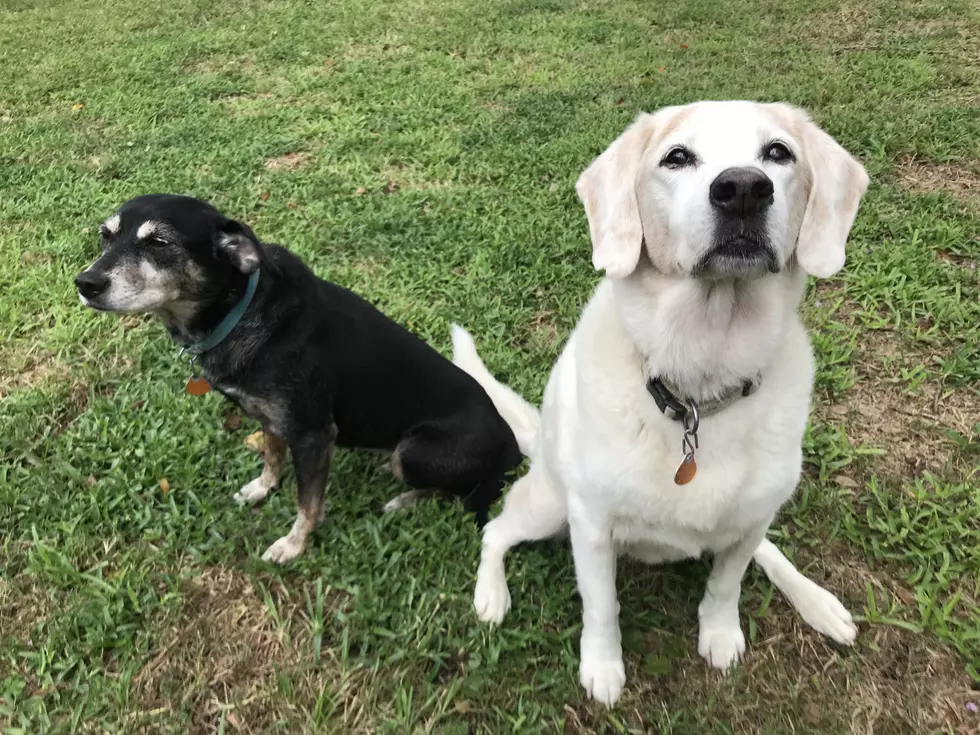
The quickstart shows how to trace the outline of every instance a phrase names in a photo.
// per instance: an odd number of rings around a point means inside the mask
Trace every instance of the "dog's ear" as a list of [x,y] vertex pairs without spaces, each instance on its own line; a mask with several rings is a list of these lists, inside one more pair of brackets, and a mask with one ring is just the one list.
[[219,225],[214,237],[214,249],[216,257],[231,264],[234,268],[244,274],[250,274],[259,268],[265,259],[264,252],[255,235],[247,225],[233,220],[226,220]]
[[869,178],[863,166],[830,136],[811,121],[804,112],[796,110],[802,118],[801,129],[806,161],[811,177],[809,193],[798,239],[796,252],[797,260],[806,272],[818,278],[826,278],[838,272],[845,263],[845,245],[862,197],[867,189]]
[[635,189],[636,180],[644,153],[656,129],[659,116],[643,113],[581,174],[576,185],[576,191],[586,210],[592,242],[592,261],[596,270],[605,270],[607,275],[616,278],[626,277],[636,269],[641,254],[643,234]]

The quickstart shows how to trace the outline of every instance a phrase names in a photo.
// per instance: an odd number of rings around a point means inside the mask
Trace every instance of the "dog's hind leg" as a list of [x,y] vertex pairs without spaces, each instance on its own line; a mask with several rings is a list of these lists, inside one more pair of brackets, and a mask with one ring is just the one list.
[[265,499],[271,490],[278,485],[285,463],[287,452],[287,445],[282,439],[265,428],[264,433],[264,465],[261,475],[245,485],[233,497],[234,501],[241,505],[258,503]]
[[484,527],[481,556],[474,595],[474,606],[480,620],[492,623],[500,623],[510,607],[511,600],[507,584],[504,557],[508,550],[519,543],[543,539],[558,534],[567,523],[567,507],[565,501],[552,487],[546,469],[532,462],[529,473],[516,482],[506,497],[503,512]]
[[850,614],[837,598],[829,591],[821,587],[801,573],[796,568],[771,541],[764,539],[755,550],[753,558],[777,588],[785,595],[807,623],[817,631],[844,645],[852,645],[857,635],[857,627],[854,623]]
[[335,427],[329,433],[305,434],[297,441],[290,444],[296,472],[298,491],[298,515],[289,533],[272,544],[263,555],[262,560],[283,564],[293,560],[304,551],[307,538],[322,518],[324,493],[330,467],[333,448],[337,432]]

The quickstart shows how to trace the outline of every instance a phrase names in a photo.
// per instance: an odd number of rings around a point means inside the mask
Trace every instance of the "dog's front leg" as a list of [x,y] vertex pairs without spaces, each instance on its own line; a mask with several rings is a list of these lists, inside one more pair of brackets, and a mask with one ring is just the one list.
[[263,453],[264,463],[261,475],[242,487],[232,498],[241,505],[258,503],[265,499],[273,488],[277,486],[281,477],[287,454],[287,445],[280,437],[270,432],[267,427],[263,427],[264,449]]
[[578,589],[583,602],[583,630],[581,638],[580,682],[589,695],[604,704],[611,705],[618,700],[625,682],[625,671],[622,657],[621,634],[618,622],[619,607],[616,590],[616,554],[610,523],[592,514],[573,496],[569,500],[569,523]]
[[296,473],[298,490],[298,516],[289,533],[272,544],[263,555],[263,560],[281,564],[287,563],[301,554],[305,548],[307,538],[322,518],[323,500],[337,430],[320,434],[306,434],[290,445]]
[[725,670],[736,664],[745,650],[745,639],[741,629],[738,609],[742,579],[755,550],[765,536],[769,523],[751,530],[746,536],[728,548],[715,552],[712,569],[708,579],[705,594],[699,606],[699,629],[698,652],[713,667]]

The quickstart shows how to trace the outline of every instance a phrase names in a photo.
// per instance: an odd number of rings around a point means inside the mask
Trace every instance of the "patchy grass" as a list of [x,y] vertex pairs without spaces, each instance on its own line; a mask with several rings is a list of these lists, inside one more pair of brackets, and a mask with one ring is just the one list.
[[[966,0],[851,3],[799,2],[676,3],[436,0],[312,3],[289,0],[180,0],[164,4],[7,0],[0,25],[0,166],[0,559],[0,732],[357,732],[970,733],[980,731],[975,680],[980,679],[980,396],[980,226],[975,185],[980,158],[980,14]],[[256,427],[240,420],[213,395],[190,401],[172,344],[153,320],[99,317],[77,305],[71,278],[96,255],[96,225],[124,199],[152,190],[206,196],[268,240],[287,243],[324,276],[357,290],[446,352],[450,319],[474,328],[492,369],[534,399],[593,285],[585,220],[572,188],[579,172],[641,110],[700,98],[785,99],[802,105],[867,164],[874,182],[854,229],[845,273],[809,289],[805,308],[820,366],[801,489],[771,535],[811,576],[839,593],[864,622],[855,650],[837,650],[805,627],[759,573],[748,574],[742,604],[750,646],[745,664],[730,678],[717,677],[695,656],[696,609],[707,570],[700,561],[657,569],[625,562],[619,578],[629,683],[620,705],[609,711],[585,700],[577,682],[578,604],[568,547],[550,542],[518,550],[509,566],[515,609],[498,630],[477,625],[469,604],[480,539],[459,508],[433,502],[390,517],[377,512],[398,489],[370,454],[339,453],[328,497],[327,519],[305,557],[285,570],[269,568],[257,556],[293,519],[292,483],[257,511],[240,510],[230,495],[258,471],[258,458],[242,444]]]

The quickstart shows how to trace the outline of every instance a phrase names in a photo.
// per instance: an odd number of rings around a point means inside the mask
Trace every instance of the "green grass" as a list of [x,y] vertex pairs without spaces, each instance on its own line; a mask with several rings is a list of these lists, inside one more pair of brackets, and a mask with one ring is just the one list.
[[[980,101],[980,12],[968,0],[838,4],[828,0],[569,3],[556,0],[381,0],[125,3],[114,0],[5,0],[0,6],[0,721],[4,732],[369,732],[964,733],[980,730],[980,718],[965,709],[980,665],[980,354]],[[225,431],[225,407],[215,395],[193,400],[182,393],[184,371],[159,324],[99,316],[78,305],[71,278],[97,255],[96,227],[120,202],[141,192],[170,191],[207,197],[268,240],[288,244],[322,275],[364,294],[446,352],[451,319],[471,327],[492,370],[535,400],[594,283],[585,219],[572,187],[579,172],[642,110],[705,98],[745,97],[799,103],[866,164],[874,181],[854,227],[845,273],[808,291],[805,308],[820,366],[804,482],[773,530],[773,538],[811,575],[837,591],[865,622],[855,651],[837,651],[807,629],[761,575],[750,571],[741,604],[751,647],[746,664],[727,680],[710,672],[696,654],[696,607],[707,571],[700,562],[655,569],[624,563],[619,580],[629,680],[622,702],[610,711],[586,701],[577,683],[578,604],[568,547],[554,542],[516,550],[508,566],[515,609],[498,630],[477,625],[470,602],[479,546],[477,531],[459,508],[430,503],[391,517],[377,511],[398,489],[371,456],[342,452],[334,465],[325,522],[304,558],[280,571],[257,560],[293,519],[293,483],[255,512],[238,509],[230,495],[258,471],[259,460],[241,445],[251,426]]]

